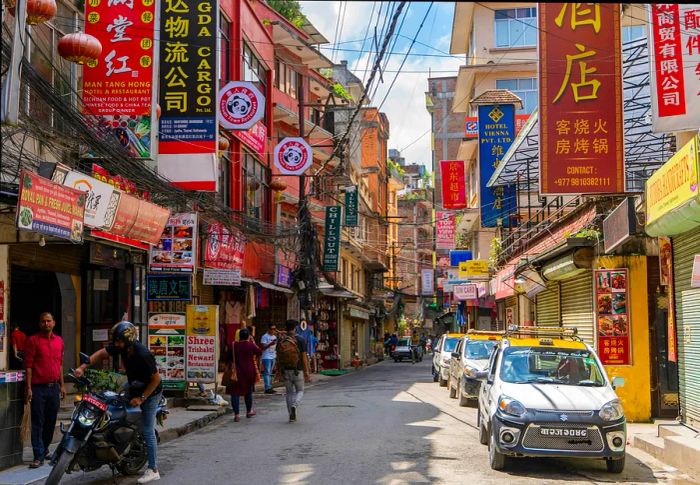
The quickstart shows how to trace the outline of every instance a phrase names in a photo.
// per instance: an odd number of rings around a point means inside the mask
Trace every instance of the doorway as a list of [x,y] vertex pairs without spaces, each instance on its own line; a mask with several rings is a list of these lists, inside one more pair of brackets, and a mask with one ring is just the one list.
[[14,265],[11,268],[10,292],[11,302],[11,321],[18,324],[21,329],[28,337],[38,332],[38,320],[41,313],[47,311],[52,313],[56,322],[54,333],[63,336],[62,316],[63,312],[63,300],[57,274],[49,271],[36,270]]

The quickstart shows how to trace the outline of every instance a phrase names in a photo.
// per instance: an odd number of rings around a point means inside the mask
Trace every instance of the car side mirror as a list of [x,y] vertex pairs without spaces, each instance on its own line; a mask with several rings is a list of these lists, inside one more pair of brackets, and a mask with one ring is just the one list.
[[617,376],[612,378],[611,384],[613,389],[617,389],[619,387],[624,387],[625,383],[625,379],[623,377]]
[[452,352],[451,355],[452,357],[459,358],[459,353],[457,352]]
[[83,364],[88,364],[90,363],[89,356],[86,354],[82,352],[80,352],[79,355],[80,363]]
[[488,375],[488,371],[486,370],[482,370],[484,371],[477,371],[474,375],[476,379],[482,381],[487,380]]

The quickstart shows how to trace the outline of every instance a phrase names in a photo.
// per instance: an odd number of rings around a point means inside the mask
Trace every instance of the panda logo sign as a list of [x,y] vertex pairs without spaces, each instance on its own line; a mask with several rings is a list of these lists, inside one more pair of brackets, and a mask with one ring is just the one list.
[[255,85],[249,82],[231,81],[219,92],[218,100],[219,122],[223,128],[233,130],[247,130],[264,117],[265,101],[264,96]]
[[313,159],[312,148],[303,138],[297,137],[286,137],[274,148],[274,162],[281,173],[288,175],[299,175],[306,171],[311,164]]

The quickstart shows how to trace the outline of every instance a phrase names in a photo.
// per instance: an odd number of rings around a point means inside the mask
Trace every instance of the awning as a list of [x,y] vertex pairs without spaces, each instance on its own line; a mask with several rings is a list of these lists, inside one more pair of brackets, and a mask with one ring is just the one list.
[[242,277],[240,281],[253,284],[257,284],[263,287],[271,290],[291,294],[295,292],[290,289],[286,288],[269,283],[254,279],[250,278]]
[[343,289],[337,289],[333,288],[329,289],[325,288],[319,288],[320,293],[326,296],[337,298],[357,299],[357,295],[347,290]]
[[351,316],[349,317],[357,318],[365,320],[369,320],[370,316],[368,309],[367,309],[353,305],[349,305],[345,312]]
[[594,256],[593,247],[584,247],[575,250],[548,263],[542,266],[541,275],[548,281],[555,281],[570,278],[579,273],[591,270]]

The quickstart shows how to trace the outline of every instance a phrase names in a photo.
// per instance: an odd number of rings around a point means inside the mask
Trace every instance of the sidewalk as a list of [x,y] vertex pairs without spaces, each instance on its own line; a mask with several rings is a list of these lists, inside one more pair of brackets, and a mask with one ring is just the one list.
[[700,434],[676,421],[670,420],[658,420],[654,423],[644,424],[628,424],[628,442],[634,447],[642,450],[662,462],[692,477],[700,477]]

